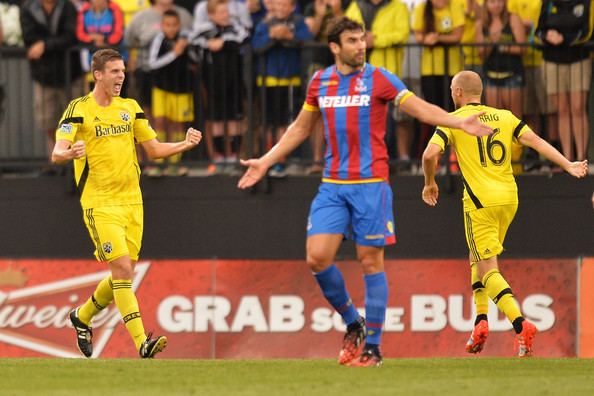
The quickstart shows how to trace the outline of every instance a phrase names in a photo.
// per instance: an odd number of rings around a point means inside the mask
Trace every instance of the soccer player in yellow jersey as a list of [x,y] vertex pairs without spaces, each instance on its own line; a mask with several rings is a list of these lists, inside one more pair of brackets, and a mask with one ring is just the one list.
[[463,118],[479,112],[486,112],[478,118],[494,129],[494,133],[486,137],[473,137],[458,129],[438,127],[423,155],[423,168],[426,182],[421,197],[429,206],[436,206],[438,197],[438,188],[434,176],[439,157],[447,145],[453,146],[458,158],[464,186],[463,202],[466,239],[470,251],[471,281],[477,312],[474,330],[466,346],[467,352],[476,353],[483,349],[488,333],[487,311],[489,296],[511,322],[516,333],[516,342],[519,356],[531,356],[536,327],[524,318],[514,298],[510,287],[498,269],[497,256],[503,252],[503,243],[507,230],[513,219],[518,205],[517,189],[511,166],[511,146],[513,141],[532,148],[578,179],[587,174],[587,161],[571,162],[549,144],[533,132],[526,124],[515,117],[510,111],[493,108],[480,104],[483,83],[477,73],[470,71],[462,71],[455,75],[451,84],[452,97],[457,109],[452,114]]
[[125,67],[122,57],[116,50],[106,49],[95,52],[92,59],[92,70],[95,86],[92,92],[70,102],[59,123],[52,158],[53,163],[64,163],[74,159],[75,179],[84,215],[84,220],[96,249],[94,254],[98,260],[108,262],[112,274],[101,281],[88,301],[71,312],[70,319],[76,331],[78,347],[84,356],[91,357],[93,352],[91,322],[93,317],[114,300],[141,358],[151,358],[166,347],[167,339],[163,336],[154,337],[145,334],[137,299],[132,289],[132,279],[135,265],[139,257],[143,228],[143,210],[141,190],[139,185],[140,169],[137,161],[135,144],[141,144],[151,158],[163,158],[191,149],[199,143],[202,136],[200,132],[192,128],[188,129],[185,140],[177,143],[163,143],[158,141],[154,132],[137,102],[119,97],[124,78]]

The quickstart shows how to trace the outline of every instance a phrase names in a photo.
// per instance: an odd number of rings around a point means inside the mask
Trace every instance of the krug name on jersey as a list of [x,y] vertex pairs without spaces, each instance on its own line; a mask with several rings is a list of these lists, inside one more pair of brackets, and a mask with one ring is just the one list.
[[318,102],[319,108],[329,108],[352,107],[370,107],[370,95],[343,95],[341,96],[323,96],[318,98]]
[[100,125],[95,125],[95,133],[96,137],[100,137],[104,136],[124,134],[125,133],[129,133],[132,131],[132,127],[131,123],[127,123],[122,125],[115,125],[111,124],[107,127],[103,127]]

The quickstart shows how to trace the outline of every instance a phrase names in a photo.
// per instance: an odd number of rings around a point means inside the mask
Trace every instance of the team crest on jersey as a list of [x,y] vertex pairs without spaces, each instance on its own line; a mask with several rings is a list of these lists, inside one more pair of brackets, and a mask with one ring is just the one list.
[[108,254],[112,252],[112,246],[111,242],[106,242],[102,244],[102,248],[104,252]]
[[122,120],[126,122],[128,122],[130,119],[130,114],[126,112],[121,112],[120,115]]
[[446,31],[450,31],[452,28],[453,23],[452,22],[451,18],[448,17],[441,20],[442,29]]
[[60,132],[64,134],[71,134],[72,132],[72,125],[70,124],[62,124],[60,127]]
[[366,92],[367,90],[367,88],[361,78],[358,77],[356,80],[354,89],[356,93],[357,92]]

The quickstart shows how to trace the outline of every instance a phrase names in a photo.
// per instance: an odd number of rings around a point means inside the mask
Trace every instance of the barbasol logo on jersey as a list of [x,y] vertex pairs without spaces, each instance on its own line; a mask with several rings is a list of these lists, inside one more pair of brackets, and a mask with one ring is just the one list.
[[370,95],[345,95],[341,96],[326,96],[318,98],[318,103],[320,108],[329,108],[352,107],[365,107],[370,106]]
[[99,137],[111,135],[117,135],[131,132],[131,124],[115,125],[112,124],[106,127],[102,127],[101,125],[96,125],[95,128],[96,137]]

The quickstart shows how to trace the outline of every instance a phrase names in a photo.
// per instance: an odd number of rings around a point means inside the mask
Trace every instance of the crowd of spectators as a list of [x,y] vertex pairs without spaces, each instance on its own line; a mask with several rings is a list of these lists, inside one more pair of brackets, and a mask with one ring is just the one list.
[[[452,75],[465,68],[480,72],[485,84],[485,104],[508,109],[528,122],[536,132],[546,131],[546,139],[559,146],[567,158],[578,161],[587,157],[588,139],[587,93],[590,87],[591,55],[587,44],[592,35],[593,8],[588,0],[201,0],[13,0],[0,2],[0,41],[3,46],[24,46],[30,63],[34,92],[34,113],[36,128],[48,134],[48,147],[53,147],[54,124],[70,99],[81,95],[93,85],[88,71],[90,55],[99,48],[111,47],[121,51],[127,63],[128,82],[124,93],[137,99],[159,134],[171,140],[199,116],[205,131],[206,155],[211,162],[209,172],[216,173],[229,164],[235,164],[244,142],[247,85],[251,85],[256,94],[252,111],[258,124],[256,149],[264,150],[280,138],[300,107],[306,82],[316,70],[334,62],[325,46],[325,28],[331,17],[345,15],[362,23],[367,31],[368,62],[397,73],[414,92],[449,111],[454,108],[448,91]],[[418,125],[392,107],[387,133],[391,156],[406,170],[412,157],[417,158],[432,132],[430,126]],[[309,147],[301,152],[311,160],[310,173],[320,172],[324,153],[322,129],[319,124],[313,132]],[[174,161],[166,166],[149,167],[150,174],[182,175],[188,172]],[[246,55],[253,52],[253,76],[246,76]],[[273,169],[272,174],[283,177],[287,170],[282,162]],[[513,159],[518,160],[527,155],[518,146]]]

